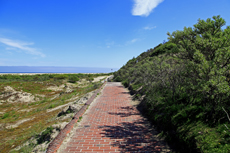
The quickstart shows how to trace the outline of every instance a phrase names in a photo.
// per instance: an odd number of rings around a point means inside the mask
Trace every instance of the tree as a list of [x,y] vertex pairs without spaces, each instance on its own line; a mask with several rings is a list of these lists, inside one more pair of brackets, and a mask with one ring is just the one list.
[[172,33],[173,34],[168,33],[169,37],[169,41],[177,45],[177,50],[176,57],[182,59],[185,64],[186,62],[186,71],[183,73],[187,80],[187,84],[186,86],[187,90],[192,90],[194,94],[191,96],[201,96],[202,100],[200,101],[202,105],[206,107],[211,105],[210,109],[212,115],[216,114],[217,110],[221,110],[221,106],[227,105],[228,100],[230,91],[229,82],[228,78],[230,69],[230,28],[228,25],[224,30],[223,27],[226,23],[224,19],[219,16],[213,16],[212,20],[209,18],[205,21],[199,19],[197,24],[195,24],[193,28],[189,27],[187,28],[185,27],[183,31],[176,31]]

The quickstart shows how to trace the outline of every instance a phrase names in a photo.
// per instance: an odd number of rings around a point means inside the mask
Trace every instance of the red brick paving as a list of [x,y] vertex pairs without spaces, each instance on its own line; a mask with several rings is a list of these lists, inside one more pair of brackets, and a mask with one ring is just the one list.
[[67,134],[69,134],[72,130],[75,124],[76,123],[77,123],[79,119],[84,113],[87,109],[87,108],[93,101],[102,88],[105,84],[106,82],[97,90],[96,91],[85,104],[74,116],[72,120],[65,126],[53,140],[49,145],[46,151],[46,153],[55,153],[57,152],[59,148],[62,144],[64,140],[67,136]]
[[120,83],[107,83],[102,92],[100,96],[91,105],[88,111],[83,117],[81,123],[81,127],[76,130],[74,135],[68,143],[66,148],[65,148],[64,152],[75,153],[114,153],[123,152],[127,153],[136,152],[150,153],[155,152],[170,152],[162,141],[158,140],[153,134],[154,133],[149,126],[148,121],[142,117],[137,109],[130,104],[130,96]]

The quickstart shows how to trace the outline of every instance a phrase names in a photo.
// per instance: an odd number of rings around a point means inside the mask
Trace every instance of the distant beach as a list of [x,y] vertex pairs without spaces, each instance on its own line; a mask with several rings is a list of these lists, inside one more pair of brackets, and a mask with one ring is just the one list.
[[43,66],[41,67],[37,66],[0,66],[0,74],[25,74],[35,74],[52,73],[108,73],[113,72],[118,70],[118,68],[102,68],[84,67],[59,67]]

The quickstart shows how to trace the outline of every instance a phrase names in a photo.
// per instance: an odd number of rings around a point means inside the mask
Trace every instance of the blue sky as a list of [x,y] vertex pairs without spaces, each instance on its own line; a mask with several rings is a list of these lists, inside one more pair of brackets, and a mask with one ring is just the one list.
[[147,0],[0,0],[0,66],[50,66],[85,67],[119,68],[123,65],[130,59],[151,48],[153,48],[160,43],[167,39],[166,33],[178,30],[182,30],[184,26],[193,26],[199,18],[204,19],[210,18],[215,15],[219,15],[226,20],[226,25],[230,25],[230,0]]

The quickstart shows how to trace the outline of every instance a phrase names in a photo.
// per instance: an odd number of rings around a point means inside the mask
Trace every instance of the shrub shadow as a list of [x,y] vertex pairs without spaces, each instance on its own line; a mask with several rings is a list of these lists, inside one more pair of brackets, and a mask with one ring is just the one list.
[[148,126],[146,125],[146,121],[140,120],[131,123],[129,122],[124,122],[115,126],[103,126],[101,127],[103,132],[101,134],[112,139],[116,139],[116,141],[112,142],[111,145],[115,147],[118,147],[120,152],[134,152],[155,153],[169,153],[170,151],[165,143],[162,141],[156,136],[157,132],[152,129]]

